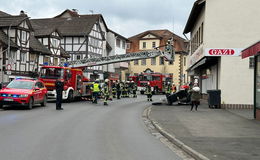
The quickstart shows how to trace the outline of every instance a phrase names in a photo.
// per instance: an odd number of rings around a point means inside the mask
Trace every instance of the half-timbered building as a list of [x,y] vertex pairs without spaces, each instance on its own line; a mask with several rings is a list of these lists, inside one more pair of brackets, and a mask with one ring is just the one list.
[[3,45],[1,54],[2,60],[2,78],[2,82],[9,81],[16,76],[25,75],[29,75],[32,70],[30,67],[29,44],[30,32],[34,31],[33,30],[29,20],[29,18],[22,10],[19,16],[13,16],[3,12],[1,12],[0,17],[0,28],[2,43]]
[[[64,12],[57,16],[53,18],[41,19],[33,19],[32,22],[34,28],[42,26],[41,27],[46,29],[42,31],[50,30],[55,31],[62,36],[61,40],[59,45],[70,55],[70,60],[78,60],[86,58],[90,58],[106,56],[106,44],[107,46],[106,39],[107,27],[103,18],[101,14],[89,15],[79,15],[75,10],[73,11],[69,10],[65,10]],[[93,67],[84,68],[85,76],[95,79],[97,78],[104,79],[103,72],[103,66],[95,66]],[[42,43],[45,44],[44,40],[43,38]],[[57,30],[52,30],[55,28]]]

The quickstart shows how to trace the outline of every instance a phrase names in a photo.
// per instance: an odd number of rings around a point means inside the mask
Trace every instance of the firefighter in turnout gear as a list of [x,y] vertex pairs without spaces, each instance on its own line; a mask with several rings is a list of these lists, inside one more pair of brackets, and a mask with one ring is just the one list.
[[147,101],[152,101],[152,90],[149,82],[148,82],[145,89],[145,93],[147,96]]
[[122,82],[118,81],[117,80],[116,85],[117,99],[120,99],[121,98],[121,94],[122,90],[121,83]]
[[92,103],[97,103],[98,99],[98,97],[100,94],[101,87],[100,86],[98,78],[93,84],[91,87],[92,93]]
[[134,84],[134,81],[131,81],[132,85],[132,90],[133,98],[137,98],[137,93],[136,95],[137,90],[137,86],[135,82]]
[[170,96],[172,91],[172,85],[170,81],[168,81],[166,85],[166,89],[165,94],[166,92],[166,97]]
[[104,98],[104,105],[108,105],[108,103],[107,102],[110,96],[109,81],[110,80],[106,79],[104,84],[102,88],[102,90]]
[[112,83],[111,82],[112,86],[112,90],[113,98],[116,98],[117,89],[116,86],[116,82],[115,81],[111,81]]

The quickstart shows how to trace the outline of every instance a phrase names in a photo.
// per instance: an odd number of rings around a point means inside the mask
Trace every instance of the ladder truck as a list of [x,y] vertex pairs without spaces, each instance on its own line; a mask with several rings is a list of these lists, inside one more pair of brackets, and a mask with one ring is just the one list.
[[69,102],[76,98],[87,97],[91,95],[90,90],[90,83],[88,78],[84,77],[83,72],[81,68],[108,64],[136,60],[151,58],[159,56],[164,56],[168,61],[173,61],[175,55],[170,52],[165,52],[157,49],[157,50],[144,51],[132,53],[128,53],[123,55],[117,55],[104,57],[94,58],[89,58],[78,60],[65,62],[66,66],[42,66],[40,72],[39,78],[45,85],[48,91],[48,99],[52,99],[56,98],[55,81],[59,79],[64,81],[63,99]]

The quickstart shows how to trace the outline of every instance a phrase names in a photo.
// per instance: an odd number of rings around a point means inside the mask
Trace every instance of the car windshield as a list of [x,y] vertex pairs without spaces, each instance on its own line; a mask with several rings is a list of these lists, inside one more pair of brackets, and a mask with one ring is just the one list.
[[34,84],[34,82],[32,81],[25,81],[19,80],[15,80],[11,82],[7,85],[7,88],[22,89],[32,89]]
[[64,73],[62,68],[42,68],[40,73],[40,77],[43,78],[54,79],[58,79],[63,78],[63,73]]

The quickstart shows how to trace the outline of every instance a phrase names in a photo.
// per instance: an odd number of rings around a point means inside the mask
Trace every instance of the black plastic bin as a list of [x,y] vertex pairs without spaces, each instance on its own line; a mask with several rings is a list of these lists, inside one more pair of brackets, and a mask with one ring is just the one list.
[[209,108],[221,108],[221,90],[207,90],[208,96],[208,102]]

